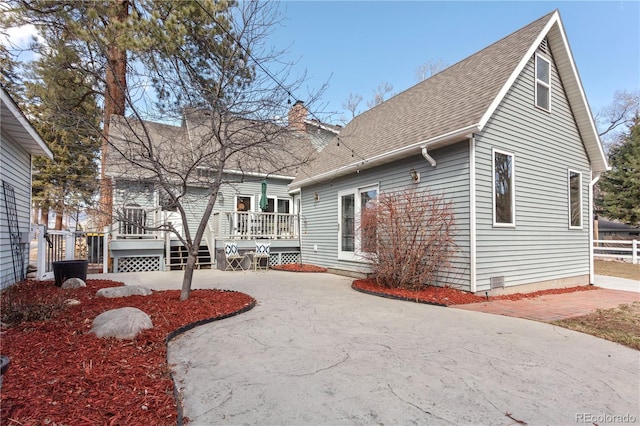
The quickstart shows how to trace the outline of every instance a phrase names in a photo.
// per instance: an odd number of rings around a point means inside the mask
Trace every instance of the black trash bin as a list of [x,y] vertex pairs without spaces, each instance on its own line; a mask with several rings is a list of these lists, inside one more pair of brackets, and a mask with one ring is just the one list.
[[84,281],[86,281],[88,266],[88,260],[67,260],[61,261],[53,262],[53,269],[56,286],[61,287],[65,280],[72,278],[78,278]]

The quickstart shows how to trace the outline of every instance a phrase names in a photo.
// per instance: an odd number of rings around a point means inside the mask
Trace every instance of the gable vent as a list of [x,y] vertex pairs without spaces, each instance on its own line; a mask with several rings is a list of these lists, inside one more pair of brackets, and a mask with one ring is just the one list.
[[551,53],[549,51],[548,41],[547,37],[544,37],[538,48],[538,50],[542,52],[543,53],[547,54]]

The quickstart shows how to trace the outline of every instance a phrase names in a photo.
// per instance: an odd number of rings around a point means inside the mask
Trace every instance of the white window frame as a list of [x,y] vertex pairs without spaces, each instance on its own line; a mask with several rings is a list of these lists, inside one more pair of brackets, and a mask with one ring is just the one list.
[[[534,90],[535,96],[534,103],[536,107],[548,112],[551,112],[551,97],[552,93],[551,80],[551,61],[545,57],[538,53],[536,53],[535,58],[534,71],[534,75],[535,85]],[[546,108],[538,104],[538,86],[539,84],[548,89],[548,107]],[[542,80],[538,79],[538,61],[539,59],[547,63],[548,67],[548,83]]]
[[[582,176],[582,172],[568,168],[567,175],[568,204],[568,221],[569,229],[583,229],[583,213]],[[579,212],[580,224],[578,225],[572,225],[572,205],[571,182],[571,177],[572,173],[577,175],[579,180],[578,193]]]
[[[274,213],[290,214],[292,209],[292,198],[290,197],[269,196],[267,196],[267,197],[268,200],[273,200],[274,206]],[[283,200],[289,201],[289,211],[284,212],[280,211],[279,212],[278,203],[281,200],[285,201]]]
[[[492,148],[492,165],[491,169],[492,177],[492,188],[491,186],[492,198],[493,226],[496,227],[510,227],[512,228],[516,226],[516,207],[515,203],[516,185],[515,179],[516,163],[515,155],[513,153],[494,148]],[[511,214],[512,222],[509,223],[505,222],[497,222],[496,201],[496,170],[495,157],[497,153],[511,157]]]
[[[358,234],[358,229],[360,226],[360,217],[362,208],[361,203],[361,193],[373,190],[376,190],[376,197],[380,195],[379,184],[375,184],[367,185],[338,192],[338,207],[337,211],[338,221],[338,260],[357,261],[361,262],[365,261],[361,247],[361,240]],[[342,219],[341,215],[342,209],[342,197],[346,195],[354,195],[354,251],[342,251]]]
[[122,214],[124,219],[119,222],[119,233],[122,235],[130,236],[137,235],[145,235],[150,233],[146,227],[148,219],[148,212],[137,203],[129,203],[124,206]]
[[234,197],[234,211],[238,212],[237,207],[239,198],[249,198],[251,203],[251,207],[248,211],[253,212],[256,210],[255,203],[255,196],[253,195],[247,195],[240,193],[241,194],[236,194]]

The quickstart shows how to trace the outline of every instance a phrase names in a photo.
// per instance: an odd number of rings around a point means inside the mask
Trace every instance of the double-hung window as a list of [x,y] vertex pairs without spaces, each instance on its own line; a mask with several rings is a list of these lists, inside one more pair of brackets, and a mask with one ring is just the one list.
[[569,229],[582,229],[582,174],[578,171],[568,170],[568,183],[569,205]]
[[492,150],[493,158],[493,218],[494,226],[515,226],[515,202],[514,155],[494,149]]
[[342,260],[362,260],[361,254],[374,249],[374,243],[371,229],[364,232],[360,229],[361,217],[366,208],[377,198],[378,192],[378,185],[373,185],[365,187],[338,192],[338,221],[339,225],[338,240],[338,258]]
[[547,111],[550,111],[551,87],[550,73],[551,67],[550,61],[540,55],[536,54],[535,59],[535,105]]

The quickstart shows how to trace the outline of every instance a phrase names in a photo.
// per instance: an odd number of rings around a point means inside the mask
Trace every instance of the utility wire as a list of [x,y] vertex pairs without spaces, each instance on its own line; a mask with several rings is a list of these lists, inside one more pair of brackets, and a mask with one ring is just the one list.
[[[251,60],[271,79],[283,90],[287,93],[290,99],[292,98],[296,99],[288,88],[287,88],[274,76],[256,59],[252,55],[247,48],[244,47],[240,40],[223,25],[221,25],[214,15],[197,0],[193,0],[217,25],[241,48],[247,56]],[[337,146],[344,145],[344,147],[351,151],[352,157],[356,156],[355,150],[351,148],[336,134]],[[322,122],[313,111],[309,111],[312,117],[316,119],[320,124]],[[364,162],[367,160],[362,156],[358,154],[356,155]]]

